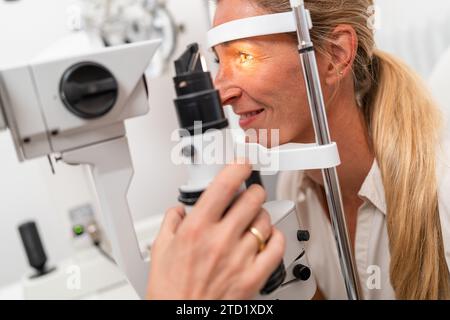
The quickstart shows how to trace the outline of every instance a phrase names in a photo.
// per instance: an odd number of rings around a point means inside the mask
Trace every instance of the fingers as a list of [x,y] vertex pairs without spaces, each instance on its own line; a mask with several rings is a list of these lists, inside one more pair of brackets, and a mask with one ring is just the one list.
[[257,254],[252,268],[249,277],[251,278],[248,280],[258,286],[258,290],[262,288],[270,276],[276,269],[282,261],[285,249],[285,239],[283,234],[277,229],[273,228],[272,230],[272,234],[264,250],[258,254]]
[[183,220],[185,216],[185,212],[184,207],[180,206],[169,209],[167,212],[161,225],[159,233],[158,238],[163,237],[169,237],[173,236],[176,232],[179,226]]
[[250,164],[239,164],[235,164],[227,165],[217,176],[201,196],[192,212],[189,216],[202,221],[219,221],[241,186],[250,175],[252,169]]
[[[260,234],[262,238],[263,243],[267,245],[267,241],[271,236],[272,232],[272,228],[271,221],[269,214],[263,209],[251,225],[250,227],[255,228]],[[252,233],[247,229],[248,231],[244,232],[240,246],[239,250],[246,256],[253,256],[257,254],[260,248],[260,240],[257,236]]]
[[243,192],[228,211],[223,219],[223,223],[228,231],[236,235],[236,237],[240,238],[241,234],[247,230],[252,222],[260,213],[266,198],[266,191],[259,185],[251,185],[247,190]]

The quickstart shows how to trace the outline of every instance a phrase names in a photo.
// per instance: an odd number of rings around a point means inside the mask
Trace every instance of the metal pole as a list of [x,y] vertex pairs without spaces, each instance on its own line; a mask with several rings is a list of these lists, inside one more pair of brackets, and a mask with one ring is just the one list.
[[[299,43],[299,51],[301,63],[303,70],[307,91],[308,100],[310,107],[317,143],[320,145],[330,144],[331,142],[325,107],[313,44],[311,40],[309,31],[312,27],[309,11],[305,8],[303,0],[291,0],[291,4],[294,14],[297,26],[297,32]],[[361,292],[359,280],[350,242],[347,228],[340,187],[336,167],[328,169],[323,169],[322,171],[328,207],[338,251],[341,268],[349,300],[357,300],[361,299]]]

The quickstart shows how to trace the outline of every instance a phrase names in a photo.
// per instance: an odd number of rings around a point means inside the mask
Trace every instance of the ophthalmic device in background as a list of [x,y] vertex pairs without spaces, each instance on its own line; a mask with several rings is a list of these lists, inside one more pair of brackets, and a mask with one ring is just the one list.
[[128,208],[126,196],[133,172],[133,168],[124,125],[126,119],[147,114],[149,110],[147,85],[144,73],[160,43],[159,39],[121,46],[101,49],[85,54],[64,57],[55,59],[33,61],[27,64],[0,70],[0,129],[9,128],[20,161],[50,155],[55,155],[68,164],[88,164],[91,170],[105,223],[106,233],[112,247],[115,261],[124,272],[139,295],[144,298],[148,265],[143,259],[137,241],[132,220]]

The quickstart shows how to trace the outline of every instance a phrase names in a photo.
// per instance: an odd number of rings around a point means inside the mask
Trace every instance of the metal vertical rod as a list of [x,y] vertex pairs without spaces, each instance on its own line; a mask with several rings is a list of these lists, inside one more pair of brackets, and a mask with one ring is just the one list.
[[[317,143],[321,145],[331,144],[331,141],[325,107],[313,44],[311,40],[309,31],[312,27],[311,18],[308,10],[305,8],[303,0],[291,0],[291,4],[295,18],[299,43],[299,53],[307,90],[307,94],[313,122]],[[328,169],[323,169],[322,172],[327,201],[341,266],[341,270],[344,280],[349,300],[357,300],[361,299],[361,292],[358,274],[349,238],[344,210],[339,182],[336,167]]]

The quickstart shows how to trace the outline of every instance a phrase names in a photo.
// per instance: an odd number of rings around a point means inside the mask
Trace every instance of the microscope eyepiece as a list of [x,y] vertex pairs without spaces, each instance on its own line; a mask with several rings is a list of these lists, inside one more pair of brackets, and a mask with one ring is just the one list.
[[219,93],[215,88],[210,73],[204,70],[202,64],[202,57],[200,53],[198,44],[194,43],[187,47],[185,51],[175,63],[176,75],[173,79],[174,81],[177,97],[174,101],[180,126],[180,127],[189,131],[191,135],[200,133],[201,134],[210,129],[222,129],[228,126],[228,122],[224,114]]
[[204,72],[203,67],[201,63],[201,57],[198,44],[194,43],[189,45],[185,51],[175,63],[176,74],[179,75],[196,72]]

